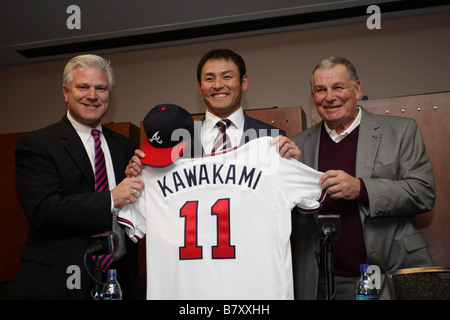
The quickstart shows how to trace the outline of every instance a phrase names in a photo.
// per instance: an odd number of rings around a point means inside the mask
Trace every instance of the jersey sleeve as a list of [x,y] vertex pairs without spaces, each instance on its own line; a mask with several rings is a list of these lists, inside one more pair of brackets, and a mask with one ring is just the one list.
[[[277,151],[276,151],[279,162],[279,183],[286,200],[290,202],[292,208],[296,206],[303,213],[310,213],[319,210],[326,195],[326,190],[324,190],[319,182],[319,180],[323,173],[312,168],[292,158],[288,159],[281,157]],[[278,161],[274,161],[275,164]]]
[[145,212],[146,198],[146,194],[145,189],[144,191],[135,203],[127,205],[120,210],[118,216],[117,221],[125,227],[125,231],[128,236],[132,241],[136,243],[140,240],[144,238],[146,234],[146,217]]

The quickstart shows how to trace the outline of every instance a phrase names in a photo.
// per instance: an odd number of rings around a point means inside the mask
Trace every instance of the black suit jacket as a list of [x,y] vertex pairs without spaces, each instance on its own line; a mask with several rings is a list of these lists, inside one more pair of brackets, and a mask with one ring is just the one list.
[[[265,136],[270,136],[275,137],[279,135],[287,136],[285,131],[275,127],[257,119],[253,118],[249,116],[244,112],[244,133],[241,140],[241,144],[244,144],[254,139]],[[202,122],[204,119],[201,121],[196,121],[194,128],[194,142],[192,148],[192,153],[195,157],[201,155],[205,153],[202,146],[201,139],[201,132]]]
[[[92,285],[84,264],[84,253],[89,246],[91,235],[112,230],[111,198],[109,192],[98,193],[94,192],[94,174],[86,151],[77,133],[65,115],[60,122],[26,135],[19,140],[16,147],[16,187],[20,202],[30,223],[30,227],[22,257],[22,264],[16,284],[14,298],[19,299],[89,299]],[[131,140],[107,128],[103,128],[104,135],[108,143],[112,159],[117,185],[125,176],[124,172],[128,162],[134,154],[134,147]],[[118,274],[124,293],[124,299],[134,297],[133,290],[137,272],[137,247],[127,238],[127,253],[122,260],[116,263]],[[87,266],[92,267],[88,261]]]

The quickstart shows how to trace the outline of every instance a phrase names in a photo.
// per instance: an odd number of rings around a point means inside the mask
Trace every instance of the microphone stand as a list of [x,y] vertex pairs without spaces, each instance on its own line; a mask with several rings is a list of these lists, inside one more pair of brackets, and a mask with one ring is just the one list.
[[324,232],[325,236],[324,243],[325,241],[325,262],[324,262],[326,278],[326,300],[334,300],[335,293],[334,270],[334,254],[333,250],[334,246],[333,241],[333,236],[334,232],[331,228],[327,228]]
[[[94,289],[96,291],[90,294],[94,300],[100,300],[100,295],[103,284],[102,281],[102,264],[100,256],[107,254],[113,254],[118,246],[119,239],[116,233],[110,231],[105,233],[92,236],[91,238],[92,244],[86,251],[84,260],[86,269],[91,279],[95,281]],[[95,256],[94,273],[92,276],[87,265],[86,264],[86,259],[88,255],[91,259]]]
[[102,280],[102,276],[101,261],[100,257],[97,253],[95,256],[95,257],[94,278],[98,281],[95,282],[95,291],[93,296],[94,300],[98,300],[100,299],[100,295],[101,289],[100,284]]
[[326,300],[334,300],[335,296],[334,266],[334,245],[333,240],[340,238],[340,215],[318,215],[318,226],[320,234],[320,239],[324,239],[323,240],[319,254],[320,257],[320,253],[324,248],[324,264],[326,279]]

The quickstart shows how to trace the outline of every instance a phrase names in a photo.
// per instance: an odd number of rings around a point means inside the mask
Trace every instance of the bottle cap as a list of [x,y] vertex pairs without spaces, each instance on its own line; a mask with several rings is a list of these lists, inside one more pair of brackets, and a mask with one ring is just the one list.
[[367,272],[367,270],[370,265],[368,264],[360,264],[360,272]]
[[117,274],[116,269],[108,269],[107,274],[109,276],[117,276]]

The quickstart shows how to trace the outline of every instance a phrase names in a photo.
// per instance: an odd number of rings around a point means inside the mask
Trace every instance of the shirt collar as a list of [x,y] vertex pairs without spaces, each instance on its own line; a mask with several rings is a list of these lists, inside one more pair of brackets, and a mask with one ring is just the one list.
[[[92,136],[90,132],[94,129],[92,128],[84,125],[76,121],[71,115],[69,111],[67,111],[67,116],[72,125],[78,134],[84,145]],[[95,129],[102,131],[102,127],[100,123]]]
[[339,142],[345,138],[348,135],[360,124],[361,120],[361,111],[359,107],[357,107],[358,111],[357,117],[355,119],[350,126],[341,133],[337,134],[335,130],[330,129],[326,123],[324,121],[325,128],[331,139],[335,142]]
[[[242,131],[244,130],[244,122],[245,122],[243,110],[241,106],[240,108],[236,110],[233,114],[231,114],[228,118],[235,127]],[[205,118],[206,130],[209,131],[213,130],[216,124],[221,118],[213,114],[208,110],[206,110],[205,114]]]

